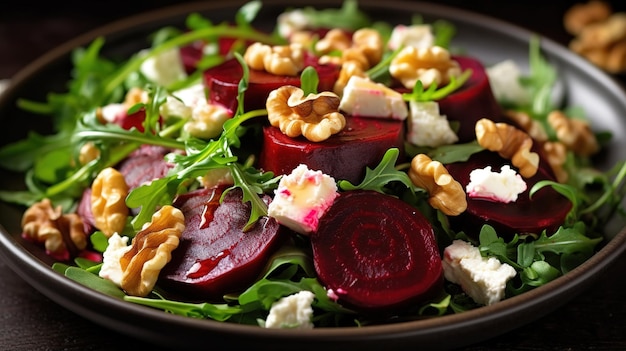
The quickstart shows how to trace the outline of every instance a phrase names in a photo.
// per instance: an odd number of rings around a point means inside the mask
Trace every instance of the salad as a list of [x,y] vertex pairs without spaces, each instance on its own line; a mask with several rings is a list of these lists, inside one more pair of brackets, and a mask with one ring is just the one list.
[[369,325],[435,317],[490,305],[548,283],[581,264],[603,245],[605,223],[623,212],[625,161],[603,171],[594,167],[593,157],[601,152],[612,136],[609,131],[594,131],[576,106],[559,106],[552,97],[558,73],[541,54],[538,37],[529,42],[530,73],[523,73],[513,60],[488,66],[452,44],[455,24],[442,21],[427,23],[417,13],[410,24],[373,22],[355,1],[346,0],[341,8],[324,9],[304,8],[284,9],[271,33],[252,25],[263,3],[254,0],[241,7],[231,22],[215,23],[196,12],[188,15],[184,28],[165,27],[152,35],[152,44],[124,61],[103,57],[104,37],[73,53],[74,72],[66,93],[50,94],[46,102],[19,100],[20,107],[35,114],[51,115],[56,126],[53,135],[34,134],[0,148],[0,166],[25,175],[25,190],[0,191],[2,201],[24,207],[21,236],[39,245],[57,261],[51,268],[80,283],[111,296],[183,316],[275,328],[312,328]]

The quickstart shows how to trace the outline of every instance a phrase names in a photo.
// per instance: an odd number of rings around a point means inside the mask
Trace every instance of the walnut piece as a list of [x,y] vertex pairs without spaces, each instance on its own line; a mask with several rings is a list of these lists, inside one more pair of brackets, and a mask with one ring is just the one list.
[[114,232],[121,233],[126,225],[129,210],[125,202],[129,189],[123,175],[118,171],[111,167],[107,167],[98,174],[92,183],[91,202],[91,207],[94,218],[95,226],[109,238]]
[[562,111],[556,110],[548,114],[548,122],[556,132],[557,139],[565,145],[570,150],[579,155],[588,156],[595,154],[599,149],[599,145],[588,123],[584,120],[568,118]]
[[513,126],[506,123],[495,123],[489,119],[483,118],[478,121],[475,126],[476,137],[479,145],[491,151],[498,152],[503,158],[510,159],[513,165],[517,167],[521,175],[526,178],[532,177],[537,171],[539,160],[539,155],[531,150],[533,143],[532,138],[525,132]]
[[[362,77],[366,77],[365,71],[377,64],[382,58],[384,50],[384,44],[383,39],[378,31],[370,28],[361,28],[353,33],[351,39],[344,30],[336,29],[330,30],[316,45],[316,50],[322,54],[319,61],[323,64],[330,64],[342,65],[338,79],[335,84],[333,90],[338,96],[342,95],[343,89],[351,76],[356,75]],[[325,55],[334,51],[341,51],[341,57]]]
[[391,62],[389,69],[390,74],[401,82],[407,89],[412,89],[417,81],[420,80],[425,88],[433,84],[440,86],[444,85],[450,82],[450,77],[457,77],[461,75],[461,69],[459,64],[451,58],[449,51],[443,47],[435,46],[424,48],[419,48],[408,46],[399,52]]
[[542,124],[538,121],[530,117],[527,112],[511,110],[507,110],[504,114],[508,118],[518,125],[535,140],[540,142],[544,142],[548,140],[548,136]]
[[609,73],[616,74],[626,72],[626,12],[614,12],[608,2],[593,0],[585,4],[576,4],[566,11],[563,20],[565,29],[575,37],[569,42],[569,48],[587,59],[595,65]]
[[417,186],[426,190],[429,194],[429,203],[432,207],[442,211],[445,215],[455,216],[460,214],[466,210],[467,206],[467,201],[465,192],[461,184],[450,175],[445,167],[439,161],[434,161],[424,154],[417,154],[412,160],[408,175],[412,182]]
[[87,142],[80,148],[79,155],[79,162],[81,165],[85,165],[90,162],[100,157],[100,149],[99,149],[95,146],[93,142]]
[[287,85],[274,90],[269,95],[266,104],[269,122],[272,126],[277,127],[285,134],[294,138],[301,135],[310,141],[317,142],[326,140],[332,135],[338,133],[344,128],[346,123],[345,118],[338,110],[340,100],[338,96],[331,92],[324,92],[317,94],[310,94],[305,97],[302,89],[294,86]]
[[244,59],[250,68],[258,70],[264,70],[272,74],[276,75],[297,76],[304,68],[304,56],[305,52],[302,45],[295,43],[283,46],[271,46],[256,42],[249,46],[244,54]]
[[558,182],[563,183],[567,182],[569,175],[563,167],[566,161],[567,155],[567,148],[563,143],[559,142],[552,142],[551,141],[543,143],[543,150],[547,161],[550,165],[555,175]]
[[584,28],[593,23],[601,22],[607,19],[611,15],[612,11],[611,6],[606,1],[592,0],[585,3],[581,3],[575,4],[566,11],[563,18],[563,23],[566,30],[573,35],[578,35]]
[[138,296],[146,296],[152,291],[161,270],[171,259],[171,252],[178,247],[180,238],[185,228],[185,221],[183,213],[175,207],[167,205],[158,210],[152,217],[152,221],[146,224],[134,237],[131,244],[131,248],[120,257],[120,265],[123,272],[121,286],[129,295]]
[[24,212],[21,223],[24,237],[35,242],[44,244],[47,254],[57,259],[66,261],[79,251],[85,249],[87,245],[87,237],[82,219],[77,215],[73,213],[63,215],[61,206],[53,208],[50,200],[46,198],[34,204]]

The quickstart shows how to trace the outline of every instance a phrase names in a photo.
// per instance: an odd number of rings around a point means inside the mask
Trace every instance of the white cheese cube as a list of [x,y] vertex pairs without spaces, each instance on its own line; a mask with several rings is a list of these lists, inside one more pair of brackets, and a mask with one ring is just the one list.
[[401,47],[411,46],[418,48],[424,48],[434,46],[435,42],[435,37],[432,31],[432,26],[425,24],[417,24],[408,26],[404,25],[398,25],[393,28],[388,44],[389,49],[395,50]]
[[513,278],[517,273],[513,267],[505,263],[501,263],[497,258],[493,257],[486,258],[481,256],[480,250],[469,243],[462,240],[455,240],[451,245],[445,248],[442,262],[445,278],[449,281],[460,285],[464,292],[473,299],[476,303],[484,305],[491,305],[499,301],[504,297],[507,281]]
[[483,169],[475,169],[470,174],[470,182],[466,187],[466,193],[473,198],[481,198],[504,203],[515,202],[520,194],[527,189],[526,183],[519,174],[508,165],[503,165],[500,173],[491,171],[491,166],[488,166]]
[[103,254],[103,263],[99,272],[99,276],[112,282],[121,287],[121,284],[124,272],[121,266],[120,260],[123,255],[132,248],[128,244],[129,237],[125,236],[121,237],[118,233],[114,233],[108,240],[108,245]]
[[[140,65],[140,70],[144,76],[152,82],[162,86],[166,87],[174,83],[187,77],[179,50],[175,48],[163,52],[147,59]],[[140,54],[145,54],[145,50],[144,52],[140,52]]]
[[512,60],[508,59],[492,66],[487,68],[486,71],[489,79],[490,85],[495,97],[499,102],[506,103],[512,103],[518,105],[524,105],[529,103],[530,99],[530,92],[520,83],[521,71],[517,64]]
[[451,128],[446,116],[440,115],[438,102],[432,101],[421,102],[415,101],[411,101],[409,105],[411,113],[408,121],[406,138],[409,143],[419,146],[423,146],[436,147],[455,143],[459,138]]
[[268,207],[268,215],[276,219],[279,223],[288,227],[297,232],[305,235],[316,230],[318,225],[319,219],[332,204],[334,200],[338,195],[336,182],[333,178],[319,171],[309,170],[306,165],[301,164],[292,171],[289,175],[285,175],[281,178],[273,200]]
[[358,117],[370,117],[389,118],[399,120],[405,120],[408,114],[408,108],[400,93],[382,84],[371,81],[370,79],[357,76],[352,76],[348,81],[344,89],[342,98],[340,102],[339,109],[350,115]]
[[265,328],[285,328],[308,329],[312,329],[314,326],[311,320],[313,314],[313,310],[311,305],[315,296],[311,291],[301,291],[299,292],[282,298],[274,303],[270,309],[269,314],[265,322]]

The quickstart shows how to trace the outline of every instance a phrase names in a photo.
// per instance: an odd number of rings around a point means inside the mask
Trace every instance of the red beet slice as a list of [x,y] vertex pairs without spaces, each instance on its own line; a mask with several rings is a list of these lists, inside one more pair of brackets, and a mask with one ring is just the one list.
[[467,69],[471,69],[473,73],[466,83],[461,89],[450,95],[438,101],[441,115],[446,115],[449,121],[458,121],[460,125],[457,134],[461,143],[470,141],[475,139],[475,125],[478,120],[482,118],[488,118],[496,122],[504,121],[503,112],[496,100],[493,94],[485,68],[477,59],[465,56],[458,56],[454,58],[460,65],[463,70]]
[[[463,56],[455,56],[452,58],[458,62],[462,70],[471,69],[472,74],[462,87],[455,92],[437,101],[439,105],[440,113],[446,116],[450,122],[456,122],[460,125],[457,134],[460,143],[468,142],[475,139],[475,125],[478,120],[482,118],[488,118],[496,122],[500,122],[505,120],[502,109],[497,102],[493,94],[486,71],[482,63],[473,57]],[[401,92],[410,92],[405,87],[395,89]]]
[[153,180],[164,177],[173,166],[164,159],[165,155],[172,151],[172,150],[158,146],[144,145],[133,152],[117,166],[119,172],[123,175],[130,190]]
[[[466,234],[477,238],[481,228],[485,224],[492,225],[499,234],[511,238],[514,234],[531,233],[539,234],[545,229],[548,235],[553,234],[563,222],[572,205],[570,201],[550,187],[545,187],[533,195],[532,199],[529,198],[529,190],[538,182],[542,180],[555,180],[553,173],[549,165],[542,158],[536,175],[525,180],[527,184],[527,190],[519,196],[516,202],[504,203],[488,200],[467,197],[468,206],[466,211],[459,216],[450,218],[452,228],[458,231],[463,230]],[[499,156],[496,152],[483,151],[472,156],[468,161],[455,163],[446,165],[449,172],[464,188],[469,182],[469,175],[472,170],[491,166],[493,171],[499,171],[502,165],[511,165],[510,161]]]
[[[203,56],[206,44],[204,41],[197,41],[195,42],[180,48],[180,53],[183,64],[187,73],[190,74],[195,71],[199,63]],[[235,38],[220,37],[218,40],[219,55],[227,56],[232,47],[239,39]],[[246,41],[244,45],[250,45],[253,41]]]
[[310,235],[316,272],[321,283],[336,294],[339,302],[356,310],[375,313],[390,312],[431,297],[441,289],[443,283],[441,258],[432,226],[417,209],[394,197],[376,192],[360,190],[342,193],[320,220],[318,231]]
[[364,178],[366,167],[374,168],[378,165],[387,150],[391,148],[400,148],[400,155],[404,154],[404,139],[405,127],[402,121],[374,118],[347,116],[344,130],[322,142],[311,142],[303,137],[292,138],[284,134],[277,127],[265,126],[263,132],[263,145],[259,160],[259,168],[279,174],[288,174],[300,164],[305,164],[311,169],[320,170],[338,180],[343,179],[357,184]]
[[[218,301],[226,294],[236,292],[249,286],[259,275],[269,257],[282,241],[282,227],[272,218],[264,217],[249,231],[243,233],[242,229],[249,218],[250,208],[248,203],[242,203],[242,192],[238,188],[229,191],[220,205],[219,199],[222,193],[221,189],[202,189],[180,196],[173,205],[180,208],[185,216],[186,228],[182,234],[179,247],[172,252],[172,259],[163,269],[160,276],[159,285],[167,289],[194,296],[201,300],[210,299]],[[270,202],[270,196],[265,196],[263,201]]]
[[[241,65],[236,59],[231,59],[215,67],[206,70],[204,74],[204,82],[209,92],[209,101],[212,103],[217,103],[222,105],[232,112],[236,111],[238,104],[237,98],[238,92],[238,85],[242,77],[243,73]],[[280,76],[268,73],[264,71],[250,69],[249,82],[248,88],[244,97],[244,106],[245,110],[265,109],[266,105],[266,101],[270,92],[282,86],[287,85],[300,86],[300,76]],[[335,82],[338,77],[340,67],[335,65],[323,65],[318,63],[317,58],[309,55],[305,59],[305,65],[314,67],[317,70],[319,78],[318,91],[332,91]]]

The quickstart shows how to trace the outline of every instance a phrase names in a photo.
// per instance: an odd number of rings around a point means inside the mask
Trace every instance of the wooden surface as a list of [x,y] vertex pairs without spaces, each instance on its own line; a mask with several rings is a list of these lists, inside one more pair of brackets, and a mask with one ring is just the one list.
[[[591,288],[573,299],[562,307],[535,322],[490,340],[463,349],[470,350],[626,350],[626,256],[622,256]],[[156,350],[160,348],[118,333],[114,333],[59,306],[32,288],[11,270],[0,257],[0,350],[95,350],[116,350],[136,348]],[[106,2],[113,6],[92,11],[86,9],[94,3],[70,1],[61,9],[55,2],[35,6],[28,1],[10,1],[0,13],[0,79],[8,78],[40,54],[85,31],[119,18],[153,8],[170,4],[175,1],[153,1],[140,7],[132,3],[113,0]],[[528,1],[511,4],[503,1],[440,1],[440,3],[454,5],[501,18],[537,32],[565,44],[571,39],[562,26],[562,14],[576,1]],[[623,10],[624,4],[613,1],[615,10]],[[624,77],[616,77],[625,83]]]

